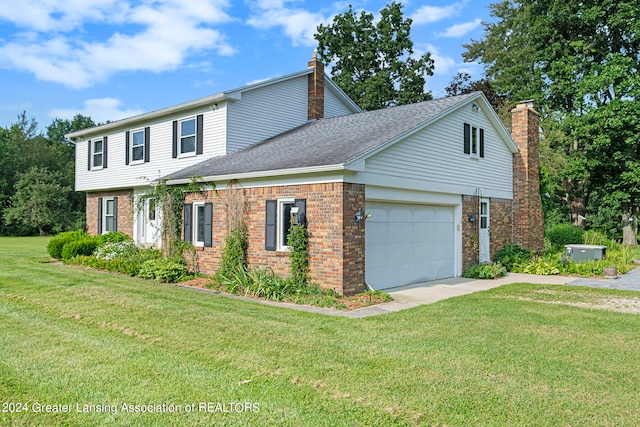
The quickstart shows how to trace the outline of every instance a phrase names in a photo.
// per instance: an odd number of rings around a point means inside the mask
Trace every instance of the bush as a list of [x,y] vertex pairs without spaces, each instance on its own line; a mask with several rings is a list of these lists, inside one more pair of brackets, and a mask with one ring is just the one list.
[[128,235],[121,232],[114,232],[112,231],[105,234],[102,234],[95,237],[98,248],[108,243],[115,243],[132,241],[132,238]]
[[508,271],[512,271],[515,264],[524,263],[528,262],[534,254],[533,250],[525,249],[516,244],[507,244],[494,255],[494,262],[502,264]]
[[507,274],[507,269],[503,265],[499,263],[495,263],[493,264],[478,264],[470,266],[463,274],[462,276],[466,278],[485,279],[495,279],[503,276]]
[[82,239],[88,237],[88,234],[84,231],[78,230],[76,231],[66,232],[60,233],[52,238],[49,242],[47,246],[47,250],[49,254],[52,258],[58,259],[62,259],[62,250],[65,244]]
[[246,256],[248,245],[247,227],[242,223],[238,228],[232,230],[225,240],[225,246],[222,257],[220,267],[217,271],[215,281],[222,281],[226,278],[231,277],[234,273],[242,270],[246,270]]
[[96,258],[103,259],[119,259],[131,257],[135,255],[139,252],[139,248],[131,241],[123,241],[121,242],[113,242],[105,243],[99,246],[95,254]]
[[570,244],[582,243],[584,234],[585,232],[583,228],[574,226],[570,224],[559,224],[551,227],[545,231],[545,235],[549,240],[554,250],[561,250],[565,245]]
[[169,258],[165,258],[163,259],[154,259],[146,261],[142,264],[138,277],[144,278],[166,283],[176,283],[182,280],[188,273],[186,265],[183,261]]
[[138,249],[135,254],[112,258],[99,258],[95,255],[91,256],[77,256],[67,261],[69,263],[86,266],[91,268],[105,270],[118,273],[126,274],[132,276],[137,276],[141,270],[143,265],[147,261],[161,258],[161,251],[153,249]]
[[292,282],[296,285],[303,286],[307,284],[309,280],[308,249],[308,235],[306,226],[303,224],[292,224],[289,230],[287,244],[290,249],[289,255],[291,262],[290,267],[291,275],[290,277]]
[[97,244],[94,238],[86,237],[79,240],[69,242],[64,245],[61,252],[62,260],[66,261],[76,256],[81,255],[86,255],[84,256],[92,255],[96,248]]
[[543,256],[536,256],[525,262],[521,263],[515,264],[512,271],[520,273],[540,275],[552,275],[559,274],[564,267],[557,253]]

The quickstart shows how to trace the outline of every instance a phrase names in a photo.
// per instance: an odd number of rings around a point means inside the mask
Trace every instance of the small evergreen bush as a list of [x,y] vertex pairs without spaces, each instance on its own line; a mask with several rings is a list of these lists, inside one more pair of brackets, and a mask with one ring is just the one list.
[[305,286],[309,280],[308,248],[307,250],[308,240],[308,235],[306,226],[303,224],[292,224],[290,228],[287,240],[287,244],[290,249],[289,256],[291,261],[290,268],[291,274],[290,279],[296,286]]
[[86,255],[84,256],[92,255],[95,250],[97,246],[96,240],[92,238],[88,237],[84,237],[84,238],[66,243],[63,247],[61,253],[62,260],[65,261],[69,260],[74,257],[80,255]]
[[577,227],[570,224],[559,224],[551,227],[545,231],[545,235],[549,240],[554,250],[562,250],[566,244],[578,244],[583,243],[583,239],[585,231],[582,227]]
[[116,243],[123,242],[132,241],[132,238],[128,235],[124,233],[120,232],[114,232],[112,231],[105,234],[102,234],[95,237],[98,248],[108,243]]
[[49,242],[47,246],[47,250],[49,254],[52,258],[58,259],[62,259],[62,250],[65,244],[82,239],[88,237],[88,235],[85,231],[81,230],[66,232],[60,233],[52,238]]
[[227,278],[232,277],[237,272],[241,272],[241,270],[246,270],[247,264],[246,260],[248,245],[248,241],[247,228],[242,222],[239,227],[231,231],[225,240],[225,246],[222,257],[220,266],[216,273],[215,281],[223,281]]

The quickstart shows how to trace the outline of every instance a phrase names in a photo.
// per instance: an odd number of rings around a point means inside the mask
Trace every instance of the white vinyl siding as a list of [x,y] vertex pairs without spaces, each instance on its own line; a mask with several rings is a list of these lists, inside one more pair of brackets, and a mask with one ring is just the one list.
[[[146,163],[141,163],[133,169],[125,164],[126,145],[125,134],[129,129],[124,129],[108,134],[108,168],[88,171],[86,166],[87,158],[87,143],[80,142],[76,144],[76,190],[80,191],[137,187],[148,186],[150,182],[171,173],[209,158],[224,154],[225,150],[226,116],[226,103],[221,102],[215,107],[169,116],[151,123],[147,122],[143,124],[150,127],[150,161]],[[180,158],[172,158],[173,121],[196,115],[203,114],[203,133],[204,137],[203,148],[203,155]]]
[[229,103],[227,145],[227,153],[231,153],[260,141],[264,140],[306,123],[308,119],[307,100],[307,76],[303,75],[292,79],[246,91],[241,93],[241,100]]
[[327,84],[325,84],[324,97],[324,105],[325,109],[324,116],[325,118],[341,116],[351,114],[355,112],[342,102],[330,88]]
[[[438,192],[440,188],[449,193],[473,195],[478,187],[484,195],[491,194],[495,197],[512,198],[512,154],[482,112],[474,112],[469,108],[452,113],[414,134],[367,159],[365,163],[366,175],[376,175],[381,181],[388,177],[419,183],[419,189]],[[473,122],[478,128],[484,128],[484,158],[479,160],[463,153],[464,133],[463,123]]]

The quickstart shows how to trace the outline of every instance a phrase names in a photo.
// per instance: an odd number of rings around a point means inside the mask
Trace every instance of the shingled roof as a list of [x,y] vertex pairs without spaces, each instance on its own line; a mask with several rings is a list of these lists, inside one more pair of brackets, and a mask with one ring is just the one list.
[[469,99],[478,97],[479,92],[355,114],[317,120],[306,124],[228,155],[214,157],[166,176],[170,180],[183,180],[195,176],[209,177],[319,167],[333,165],[344,165],[409,132]]

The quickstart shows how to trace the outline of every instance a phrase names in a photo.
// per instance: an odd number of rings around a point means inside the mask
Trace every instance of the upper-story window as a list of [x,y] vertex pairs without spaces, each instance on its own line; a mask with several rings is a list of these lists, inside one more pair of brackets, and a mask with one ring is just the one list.
[[144,161],[144,130],[140,129],[132,132],[131,151],[131,158],[132,162]]
[[102,169],[107,167],[107,136],[99,138],[92,139],[88,141],[88,161],[87,168],[88,170],[97,169]]
[[191,118],[180,121],[180,154],[183,155],[184,154],[195,153],[196,149],[196,121],[195,117]]
[[100,167],[100,169],[103,165],[103,139],[98,139],[93,141],[93,167],[96,168]]
[[464,153],[469,155],[473,158],[483,158],[485,153],[484,140],[484,129],[477,127],[467,123],[464,123]]
[[173,121],[173,148],[172,157],[175,158],[185,156],[190,156],[203,154],[203,115],[200,114],[196,116]]

